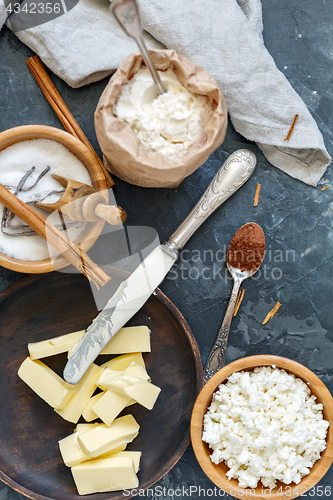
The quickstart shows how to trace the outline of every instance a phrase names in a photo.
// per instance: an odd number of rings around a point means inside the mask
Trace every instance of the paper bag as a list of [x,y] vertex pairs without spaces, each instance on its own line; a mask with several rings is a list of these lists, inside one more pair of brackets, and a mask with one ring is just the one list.
[[110,172],[123,180],[135,185],[146,187],[177,187],[183,179],[192,173],[204,163],[212,152],[222,144],[225,136],[227,125],[227,109],[225,100],[215,80],[204,70],[186,58],[171,50],[150,50],[151,56],[158,70],[167,70],[170,66],[174,70],[181,84],[193,93],[207,96],[212,106],[212,113],[209,120],[204,126],[206,137],[205,143],[190,150],[176,162],[161,153],[149,150],[140,141],[129,125],[115,116],[114,111],[114,106],[122,85],[128,82],[132,76],[136,73],[143,63],[141,53],[134,53],[125,60],[111,78],[100,99],[95,114],[95,125],[97,138],[104,156],[104,162]]

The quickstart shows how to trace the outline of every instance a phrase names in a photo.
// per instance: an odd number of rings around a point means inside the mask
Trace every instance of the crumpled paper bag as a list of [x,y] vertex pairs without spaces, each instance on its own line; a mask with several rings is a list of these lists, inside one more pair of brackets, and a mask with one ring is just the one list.
[[216,81],[204,70],[186,58],[171,50],[156,50],[150,52],[157,69],[164,70],[173,67],[178,79],[190,92],[207,96],[211,100],[213,112],[209,121],[205,124],[206,140],[204,144],[190,151],[176,163],[160,153],[148,150],[140,141],[129,125],[115,116],[113,108],[122,85],[142,66],[142,55],[137,52],[131,55],[124,61],[110,80],[99,101],[95,114],[95,126],[97,138],[103,154],[106,167],[115,175],[123,180],[136,185],[146,187],[177,187],[183,179],[192,173],[204,163],[212,152],[221,145],[225,136],[227,125],[227,108],[224,97],[220,90]]

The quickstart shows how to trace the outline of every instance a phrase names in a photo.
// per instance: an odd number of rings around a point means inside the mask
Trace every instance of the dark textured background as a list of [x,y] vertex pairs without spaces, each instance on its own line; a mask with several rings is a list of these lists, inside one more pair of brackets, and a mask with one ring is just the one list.
[[[332,252],[333,232],[332,172],[330,167],[318,187],[311,187],[289,177],[269,164],[255,145],[245,140],[229,125],[225,142],[199,170],[186,179],[178,189],[145,189],[129,185],[116,179],[115,195],[118,203],[128,211],[127,225],[146,225],[157,229],[161,241],[169,236],[199,198],[223,160],[236,149],[247,146],[257,154],[258,168],[245,186],[213,214],[187,245],[176,267],[160,287],[182,312],[196,336],[204,362],[208,354],[225,312],[230,292],[231,281],[225,279],[225,268],[222,253],[234,233],[241,225],[252,220],[260,224],[265,232],[267,251],[261,276],[244,283],[246,293],[240,310],[232,325],[226,362],[248,355],[269,353],[286,356],[302,363],[315,372],[332,392],[333,384],[333,330],[332,326],[333,270]],[[333,100],[333,0],[263,0],[264,40],[277,65],[306,103],[318,124],[329,152],[333,156],[332,134]],[[0,130],[26,124],[43,124],[60,127],[59,123],[24,63],[33,54],[5,27],[0,35]],[[58,78],[52,76],[57,87],[75,117],[95,148],[100,153],[93,126],[93,112],[107,80],[76,90],[70,88]],[[170,488],[195,486],[207,489],[214,487],[199,467],[190,447],[178,464],[158,485],[165,488],[166,495],[156,490],[154,498],[174,499]],[[22,277],[19,274],[0,268],[0,292]],[[282,303],[279,312],[265,327],[261,322],[278,299]],[[331,469],[319,484],[324,490],[323,496],[331,496],[325,487],[333,486],[333,473]],[[0,485],[0,500],[17,499],[20,495]],[[257,182],[262,184],[259,205],[254,209],[253,199]],[[320,489],[315,492],[312,498],[320,498]],[[191,493],[194,499],[205,495],[198,493]],[[187,498],[186,492],[176,498]],[[323,185],[330,187],[321,192]],[[208,250],[213,250],[214,260]],[[221,498],[214,494],[210,498]]]

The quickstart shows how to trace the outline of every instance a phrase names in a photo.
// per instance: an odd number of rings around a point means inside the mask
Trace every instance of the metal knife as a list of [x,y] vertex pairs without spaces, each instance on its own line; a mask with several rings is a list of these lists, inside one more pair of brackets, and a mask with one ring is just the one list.
[[102,350],[122,326],[140,309],[164,278],[178,258],[179,252],[201,224],[223,203],[245,183],[254,171],[256,164],[256,158],[253,152],[242,149],[235,152],[227,158],[194,208],[167,241],[159,245],[149,254],[129,277],[120,286],[97,317],[88,328],[73,354],[68,360],[64,370],[64,379],[71,384],[77,384],[84,374]]

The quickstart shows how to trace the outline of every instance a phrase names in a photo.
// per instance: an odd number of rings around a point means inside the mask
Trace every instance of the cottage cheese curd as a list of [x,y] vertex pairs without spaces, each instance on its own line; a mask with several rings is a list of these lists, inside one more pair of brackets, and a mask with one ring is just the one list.
[[154,99],[146,101],[145,96],[149,95],[149,90],[153,85],[153,81],[149,72],[143,65],[127,84],[123,85],[115,106],[114,111],[117,117],[129,124],[139,139],[149,150],[161,153],[177,163],[188,151],[204,144],[206,139],[204,127],[206,122],[213,113],[212,105],[207,97],[189,92],[179,81],[174,71],[170,68],[166,71],[158,71],[168,91]]
[[275,488],[278,480],[286,484],[301,482],[302,477],[310,474],[310,469],[320,457],[320,453],[326,448],[326,436],[329,423],[323,419],[323,404],[316,404],[316,399],[305,382],[284,370],[268,367],[259,367],[250,372],[237,372],[228,377],[228,381],[220,386],[213,396],[212,402],[204,418],[204,427],[202,439],[213,449],[211,460],[216,464],[223,462],[230,468],[226,477],[238,479],[239,488],[255,488],[260,480],[265,488]]

